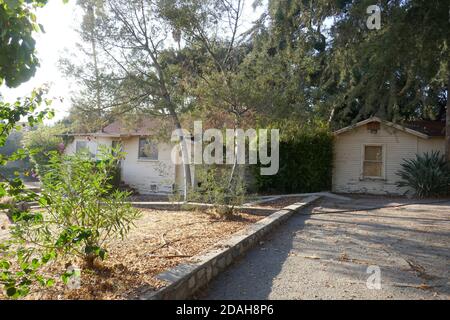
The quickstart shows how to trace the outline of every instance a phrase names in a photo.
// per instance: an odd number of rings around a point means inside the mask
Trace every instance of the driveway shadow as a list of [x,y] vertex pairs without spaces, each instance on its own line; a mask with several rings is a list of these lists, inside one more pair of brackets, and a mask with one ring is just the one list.
[[[448,261],[450,261],[449,241],[450,237],[450,205],[446,204],[431,204],[420,207],[406,207],[376,210],[305,215],[295,214],[279,228],[267,236],[260,245],[250,251],[226,271],[214,279],[199,298],[204,299],[323,299],[424,299],[450,298],[450,294]],[[369,290],[366,285],[367,266],[380,266],[383,290]],[[353,209],[366,205],[372,206],[377,203],[375,198],[369,203],[363,199],[359,199],[353,203],[335,203],[335,201],[321,201],[320,205],[329,209],[344,208]],[[315,210],[311,206],[304,209],[304,213],[310,213]],[[389,205],[385,198],[381,200],[382,205]]]
[[288,221],[288,222],[264,237],[261,241],[259,246],[255,247],[232,265],[227,270],[211,281],[208,287],[201,293],[196,296],[200,299],[231,299],[254,300],[262,300],[269,299],[269,296],[272,291],[273,281],[280,273],[286,260],[292,252],[293,245],[296,234],[303,229],[308,216],[302,215],[295,213]]

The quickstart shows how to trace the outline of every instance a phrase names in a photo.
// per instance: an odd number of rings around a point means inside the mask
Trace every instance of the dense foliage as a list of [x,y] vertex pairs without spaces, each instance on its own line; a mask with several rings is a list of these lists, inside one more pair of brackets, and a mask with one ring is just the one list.
[[16,87],[22,83],[30,79],[34,74],[38,65],[38,60],[35,54],[35,41],[32,36],[32,33],[38,31],[42,28],[36,21],[36,17],[33,9],[37,7],[43,7],[47,2],[47,0],[18,0],[12,1],[0,0],[0,85],[5,81],[7,86],[12,87]]
[[[116,238],[124,238],[136,219],[140,216],[140,212],[129,204],[125,202],[128,194],[117,190],[112,190],[110,170],[117,165],[118,157],[113,155],[111,150],[104,150],[99,157],[99,161],[92,160],[88,155],[80,154],[73,156],[67,156],[61,155],[57,152],[52,152],[50,159],[42,179],[42,195],[38,200],[43,210],[35,211],[28,210],[15,212],[12,217],[15,223],[11,229],[12,240],[7,242],[8,248],[6,258],[13,252],[18,252],[17,259],[2,259],[0,263],[0,282],[4,287],[8,296],[17,297],[27,294],[29,285],[37,281],[42,284],[51,284],[53,280],[45,280],[40,274],[40,268],[50,260],[68,257],[73,260],[76,256],[83,260],[87,268],[93,268],[96,259],[105,259],[107,252],[107,241]],[[67,280],[68,274],[62,270],[63,280]]]
[[44,167],[48,164],[50,156],[49,152],[61,150],[63,144],[63,140],[58,134],[64,133],[65,129],[63,126],[57,125],[51,127],[49,126],[41,125],[29,131],[24,134],[23,140],[23,144],[26,149],[29,150],[31,162],[33,163],[34,168],[38,174],[42,173]]
[[[16,1],[0,1],[0,85],[5,83],[7,87],[15,87],[26,81],[33,76],[38,62],[35,56],[34,47],[35,43],[31,33],[40,29],[36,22],[33,8],[44,5],[47,1],[28,1],[18,0]],[[28,252],[23,246],[12,248],[10,242],[2,241],[0,245],[0,283],[5,289],[7,296],[16,297],[27,294],[31,279],[39,281],[43,284],[52,284],[34,273],[40,264],[40,260],[34,259],[28,262]],[[27,97],[18,98],[14,103],[5,102],[0,94],[0,147],[4,146],[10,133],[17,129],[19,120],[24,117],[29,127],[41,122],[46,115],[48,110],[37,112],[36,109],[45,101],[47,105],[51,102],[44,98],[45,90],[37,88]],[[35,194],[25,192],[23,184],[19,177],[13,178],[0,174],[0,210],[6,209],[10,215],[22,213],[24,208],[16,207],[17,201],[37,198]],[[0,166],[4,166],[9,162],[26,159],[27,153],[21,149],[16,149],[12,153],[0,154]],[[16,261],[19,268],[11,271],[11,261]],[[12,201],[4,201],[6,194],[10,197]]]
[[255,171],[257,178],[257,184],[259,191],[274,193],[300,193],[325,191],[331,189],[331,176],[333,152],[332,151],[332,137],[326,126],[316,126],[312,125],[311,127],[291,127],[291,129],[281,129],[280,142],[280,167],[278,173],[272,176],[267,176],[259,175],[259,168],[255,166]]
[[[268,7],[266,23],[262,24],[256,40],[257,55],[269,64],[277,61],[278,69],[270,69],[274,85],[295,89],[284,97],[287,104],[278,107],[293,109],[299,113],[310,110],[321,114],[324,119],[329,118],[335,126],[343,126],[376,115],[389,120],[399,121],[414,118],[445,118],[446,92],[449,80],[449,23],[448,2],[437,0],[384,1],[376,3],[369,0],[355,1],[347,0],[325,1],[295,1],[271,0]],[[366,23],[370,15],[366,10],[375,3],[380,10],[380,29],[369,29]]]
[[198,183],[198,187],[190,190],[189,197],[190,201],[213,204],[213,213],[222,218],[231,218],[234,212],[234,207],[243,204],[246,190],[244,181],[240,177],[236,177],[236,182],[231,187],[229,182],[231,167],[224,165],[206,165],[202,166],[196,166],[196,178]]
[[[22,178],[29,177],[29,170],[31,165],[28,156],[27,158],[14,161],[12,161],[3,166],[0,166],[0,174],[8,178],[13,178],[15,174],[22,174]],[[12,131],[8,137],[4,146],[0,148],[0,154],[6,156],[10,156],[18,150],[22,148],[23,133],[23,129],[21,130],[16,130]]]
[[409,192],[413,191],[416,196],[421,197],[439,196],[449,194],[450,190],[450,167],[446,161],[445,157],[438,152],[432,152],[420,155],[418,154],[415,159],[405,159],[401,166],[403,167],[397,174],[401,179],[397,186],[401,187],[405,187],[409,189]]

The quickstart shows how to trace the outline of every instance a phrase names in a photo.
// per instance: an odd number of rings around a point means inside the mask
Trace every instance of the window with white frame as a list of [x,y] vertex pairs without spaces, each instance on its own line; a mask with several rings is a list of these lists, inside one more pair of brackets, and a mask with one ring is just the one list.
[[[89,157],[94,158],[95,158],[96,154],[96,149],[93,154],[93,152],[91,152],[91,148],[89,146],[89,142],[85,140],[78,140],[77,142],[76,140],[75,151],[78,154],[82,154],[89,155]],[[90,146],[96,148],[96,147],[95,143],[94,145],[92,145]]]
[[363,160],[362,173],[363,177],[368,178],[384,178],[384,149],[382,145],[364,145],[363,156]]
[[158,160],[158,145],[156,142],[144,137],[145,138],[139,138],[139,151],[138,155],[139,159],[148,160]]
[[89,150],[88,146],[87,141],[76,141],[76,153],[85,153],[89,152]]

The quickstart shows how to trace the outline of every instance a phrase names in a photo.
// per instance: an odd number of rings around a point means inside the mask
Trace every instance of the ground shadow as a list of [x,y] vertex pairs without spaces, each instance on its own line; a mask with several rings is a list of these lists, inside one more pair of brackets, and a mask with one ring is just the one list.
[[[422,208],[410,210],[408,208],[322,214],[316,215],[295,215],[279,228],[266,237],[263,242],[212,281],[197,298],[203,299],[229,299],[308,298],[374,298],[378,299],[397,298],[444,298],[450,295],[448,262],[450,258],[448,243],[450,236],[448,204],[432,203]],[[384,289],[379,292],[369,291],[366,286],[367,267],[371,265],[377,265],[381,267]],[[363,198],[357,201],[337,204],[325,200],[319,204],[331,208],[351,208],[378,203],[376,198],[367,200]],[[380,204],[387,206],[392,199],[381,198]],[[325,282],[323,278],[330,280],[332,289],[324,287]],[[316,291],[318,296],[310,295],[309,291]],[[303,209],[307,212],[313,212],[310,207]],[[300,277],[295,273],[305,273]],[[343,293],[347,287],[349,294]],[[301,287],[308,284],[308,288]]]
[[280,273],[286,260],[291,252],[296,233],[304,228],[305,222],[309,217],[297,213],[289,219],[289,223],[283,225],[266,236],[261,240],[259,245],[251,250],[233,264],[224,272],[214,279],[208,286],[199,292],[195,298],[202,299],[224,299],[261,300],[268,299],[272,289],[273,281]]

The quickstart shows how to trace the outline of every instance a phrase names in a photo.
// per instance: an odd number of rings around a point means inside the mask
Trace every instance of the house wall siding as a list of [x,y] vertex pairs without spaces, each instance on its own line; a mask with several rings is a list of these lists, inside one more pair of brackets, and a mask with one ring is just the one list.
[[432,151],[438,151],[442,154],[445,154],[445,142],[443,137],[432,137],[434,138],[426,139],[422,139],[418,138],[418,153],[420,154],[428,152],[429,153]]
[[[138,158],[139,137],[133,137],[123,141],[123,151],[127,154],[122,164],[122,180],[137,190],[140,194],[162,193],[169,193],[173,191],[173,185],[175,182],[175,166],[171,160],[172,145],[165,143],[158,143],[158,160],[143,160]],[[152,190],[152,185],[157,185],[157,191]]]
[[[375,134],[369,132],[366,126],[362,126],[336,136],[334,143],[334,159],[332,188],[333,192],[354,193],[383,194],[401,194],[406,193],[407,189],[397,187],[396,184],[399,179],[396,173],[401,167],[402,160],[414,158],[417,153],[422,153],[427,151],[436,150],[443,151],[444,147],[444,138],[423,139],[411,134],[381,124],[380,130]],[[365,144],[376,144],[383,145],[385,154],[385,179],[362,179],[362,159],[363,149]]]
[[[122,139],[123,149],[125,153],[125,158],[121,164],[121,179],[127,184],[137,190],[140,194],[163,193],[172,193],[175,181],[175,166],[171,160],[171,155],[172,145],[167,143],[158,143],[158,160],[144,160],[138,158],[139,137],[130,137],[132,138]],[[74,141],[70,143],[66,146],[65,153],[70,155],[76,153],[76,141],[87,141],[90,152],[96,154],[100,145],[112,146],[112,140],[119,140],[115,138],[93,137],[75,137]],[[152,185],[156,185],[156,191],[152,189]]]
[[110,147],[111,145],[112,139],[108,138],[101,137],[83,136],[78,136],[80,137],[75,137],[73,141],[67,144],[65,148],[65,153],[71,155],[75,153],[76,151],[76,142],[79,141],[86,141],[90,152],[93,154],[97,154],[98,149],[100,145],[105,145]]

